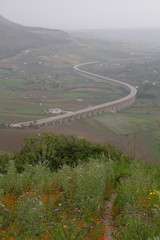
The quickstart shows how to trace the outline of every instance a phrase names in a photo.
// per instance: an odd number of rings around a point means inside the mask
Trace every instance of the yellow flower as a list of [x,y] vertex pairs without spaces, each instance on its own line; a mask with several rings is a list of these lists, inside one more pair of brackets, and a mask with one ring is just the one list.
[[66,224],[65,226],[64,224],[63,228],[67,228]]
[[155,191],[155,192],[157,195],[160,194],[160,191]]
[[61,204],[58,205],[61,206]]

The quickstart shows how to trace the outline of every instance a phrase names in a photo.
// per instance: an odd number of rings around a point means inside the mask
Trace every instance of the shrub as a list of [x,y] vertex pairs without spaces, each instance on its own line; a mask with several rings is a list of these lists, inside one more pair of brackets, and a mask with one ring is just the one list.
[[124,158],[124,156],[121,151],[117,149],[113,146],[108,144],[108,145],[103,146],[99,144],[93,144],[89,142],[84,139],[78,139],[72,135],[66,136],[63,135],[57,136],[53,134],[49,135],[44,133],[42,136],[35,138],[27,138],[23,141],[25,141],[25,145],[23,149],[19,152],[14,152],[14,159],[16,167],[19,173],[20,172],[24,171],[26,163],[35,165],[39,163],[47,165],[52,171],[61,168],[65,164],[69,165],[69,166],[73,167],[77,165],[80,158],[84,162],[88,162],[90,157],[96,158],[103,155],[108,159],[110,158],[115,161],[125,160],[123,161],[130,159],[127,157]]
[[0,173],[6,173],[7,171],[7,167],[11,157],[9,154],[5,153],[1,153],[0,156]]

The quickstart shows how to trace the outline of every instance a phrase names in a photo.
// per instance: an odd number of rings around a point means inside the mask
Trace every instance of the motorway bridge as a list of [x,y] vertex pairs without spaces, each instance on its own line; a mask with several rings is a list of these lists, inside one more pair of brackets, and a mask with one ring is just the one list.
[[87,62],[89,63],[85,63],[74,66],[74,71],[78,74],[82,76],[92,80],[99,83],[104,83],[122,87],[126,89],[129,93],[128,95],[120,99],[105,103],[90,107],[70,113],[68,113],[61,115],[42,119],[34,121],[21,122],[21,123],[14,124],[10,124],[10,127],[20,127],[39,126],[44,126],[60,124],[65,123],[72,121],[76,121],[76,120],[85,118],[95,116],[99,114],[110,112],[117,112],[123,109],[127,108],[132,105],[135,100],[136,95],[137,93],[137,89],[131,85],[117,80],[106,77],[91,73],[87,71],[82,70],[81,67],[88,65],[97,64],[103,62]]

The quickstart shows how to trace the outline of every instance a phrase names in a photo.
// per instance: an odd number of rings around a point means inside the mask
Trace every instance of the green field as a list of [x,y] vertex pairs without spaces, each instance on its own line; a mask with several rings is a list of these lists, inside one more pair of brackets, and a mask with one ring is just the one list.
[[158,140],[160,137],[160,114],[137,114],[131,113],[133,114],[123,113],[118,113],[114,114],[112,113],[109,113],[102,115],[95,118],[98,122],[106,127],[115,133],[119,135],[133,135],[140,134],[144,136],[148,142],[154,154],[157,159],[160,159],[160,153],[157,144]]
[[84,98],[90,96],[89,94],[85,93],[64,93],[66,94],[62,94],[56,95],[59,97],[65,99],[81,98]]
[[[137,87],[138,93],[134,105],[120,113],[114,115],[110,114],[96,118],[97,122],[117,134],[123,136],[137,134],[143,135],[150,145],[156,157],[159,158],[156,139],[160,136],[159,132],[160,86],[160,61],[156,49],[140,48],[133,45],[95,40],[76,39],[76,42],[72,41],[60,44],[51,44],[37,47],[20,53],[1,62],[2,66],[0,69],[0,123],[14,123],[48,117],[51,116],[48,112],[50,108],[58,108],[68,111],[74,111],[88,107],[122,98],[128,94],[124,89],[106,84],[100,83],[96,83],[84,77],[77,75],[72,68],[75,64],[91,61],[104,61],[103,63],[86,66],[83,69],[94,73],[113,78],[129,83]],[[137,60],[127,60],[123,61],[120,59],[130,59],[130,57]]]
[[[30,114],[32,119],[44,118],[50,115],[47,114],[50,108],[60,108],[64,110],[73,111],[86,107],[90,104],[97,104],[102,103],[120,98],[125,95],[125,91],[120,88],[114,88],[113,86],[102,84],[97,84],[90,80],[77,75],[73,70],[73,66],[77,62],[70,64],[73,60],[73,55],[66,56],[67,52],[66,50],[59,50],[59,55],[55,58],[50,56],[51,52],[48,52],[48,47],[33,50],[28,54],[22,53],[5,61],[6,70],[0,72],[0,112],[1,118],[0,122],[9,123],[29,120]],[[83,103],[77,101],[77,99],[82,99]],[[38,56],[45,53],[46,55]],[[11,68],[14,64],[14,69]],[[86,61],[85,57],[83,61]],[[86,50],[86,45],[84,49]],[[74,102],[70,101],[74,100]]]
[[0,73],[7,73],[8,71],[8,70],[1,68],[0,69]]

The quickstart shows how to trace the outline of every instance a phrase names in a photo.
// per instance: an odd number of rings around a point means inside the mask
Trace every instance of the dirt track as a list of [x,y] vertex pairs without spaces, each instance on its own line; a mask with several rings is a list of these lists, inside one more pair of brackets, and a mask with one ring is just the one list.
[[61,133],[66,134],[73,134],[78,137],[83,137],[91,142],[103,144],[110,143],[116,146],[122,150],[126,154],[128,154],[134,158],[143,159],[144,161],[156,163],[156,160],[147,142],[144,137],[140,135],[132,136],[121,136],[114,133],[103,126],[98,124],[94,119],[85,119],[65,125],[59,125],[59,126],[43,128],[36,130],[29,129],[25,130],[19,130],[15,129],[11,130],[0,130],[0,150],[3,151],[10,152],[14,150],[20,150],[23,146],[23,139],[26,137],[31,137],[36,136],[44,132],[59,134]]

